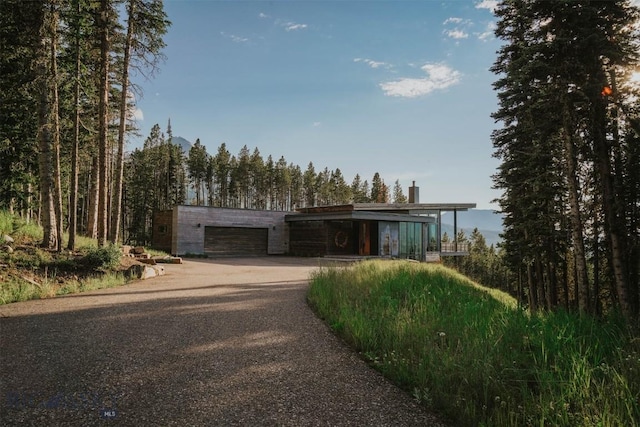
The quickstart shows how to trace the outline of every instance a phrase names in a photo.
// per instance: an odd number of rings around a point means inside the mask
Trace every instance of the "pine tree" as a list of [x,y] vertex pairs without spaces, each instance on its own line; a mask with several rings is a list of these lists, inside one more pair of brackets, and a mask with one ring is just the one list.
[[195,190],[196,198],[195,204],[199,206],[205,204],[205,196],[204,194],[207,171],[207,167],[209,163],[209,157],[204,146],[201,144],[200,139],[197,139],[194,145],[190,148],[187,160],[187,169],[189,178]]
[[2,0],[0,4],[0,182],[0,208],[20,212],[27,220],[33,207],[31,201],[36,182],[35,178],[38,174],[37,156],[32,155],[37,152],[36,136],[38,127],[36,90],[37,74],[37,66],[39,58],[40,32],[44,18],[43,3],[35,1],[25,2],[19,0]]
[[626,1],[594,2],[582,1],[560,2],[512,0],[502,2],[495,14],[500,18],[495,34],[507,42],[501,49],[493,70],[501,76],[495,84],[500,101],[500,110],[493,115],[505,126],[493,134],[496,156],[503,161],[495,178],[496,187],[505,190],[499,202],[505,214],[505,247],[513,269],[526,270],[530,308],[553,308],[558,300],[558,279],[564,276],[564,299],[570,298],[566,281],[573,281],[581,312],[593,312],[595,307],[593,289],[599,289],[599,283],[589,284],[585,242],[590,235],[596,243],[598,232],[586,219],[599,217],[593,209],[602,211],[608,244],[608,257],[620,307],[628,319],[633,315],[633,298],[629,298],[628,241],[634,234],[623,219],[629,214],[623,213],[631,203],[623,196],[626,177],[621,168],[623,154],[619,130],[602,88],[614,86],[615,72],[637,61],[632,23],[638,16]]
[[316,201],[318,189],[317,190],[316,174],[314,166],[312,162],[310,162],[307,167],[303,175],[304,201],[306,207],[316,206]]
[[400,184],[399,180],[396,180],[394,184],[393,193],[393,202],[398,204],[402,204],[407,203],[407,197],[404,195],[402,187]]

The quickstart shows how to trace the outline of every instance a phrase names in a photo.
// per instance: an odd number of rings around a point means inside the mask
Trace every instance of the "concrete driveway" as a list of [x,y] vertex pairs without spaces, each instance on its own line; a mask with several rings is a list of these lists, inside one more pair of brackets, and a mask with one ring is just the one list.
[[318,259],[273,257],[187,261],[181,265],[166,265],[167,275],[121,287],[68,296],[0,306],[0,425],[148,425],[239,426],[274,425],[291,426],[350,425],[357,426],[410,425],[433,426],[441,424],[406,395],[365,364],[316,318],[305,302],[309,273],[321,265]]

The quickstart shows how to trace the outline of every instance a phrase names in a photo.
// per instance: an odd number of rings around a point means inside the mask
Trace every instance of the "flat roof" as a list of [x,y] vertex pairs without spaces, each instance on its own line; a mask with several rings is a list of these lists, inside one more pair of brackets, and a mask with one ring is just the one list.
[[441,211],[465,211],[476,207],[476,203],[354,203],[354,204],[308,207],[295,209],[296,211],[305,214],[318,213],[341,212],[366,211],[406,214],[414,214],[427,213]]
[[433,223],[437,220],[433,217],[428,216],[410,215],[406,213],[401,213],[378,211],[330,211],[307,213],[303,212],[299,213],[293,213],[285,216],[285,222],[313,221],[322,221],[326,220],[331,221],[360,220],[403,222]]

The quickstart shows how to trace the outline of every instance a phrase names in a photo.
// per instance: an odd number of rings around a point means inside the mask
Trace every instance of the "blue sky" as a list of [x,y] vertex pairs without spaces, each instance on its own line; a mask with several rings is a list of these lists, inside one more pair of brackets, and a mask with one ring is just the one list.
[[498,208],[489,202],[500,194],[491,188],[498,161],[492,157],[491,132],[496,126],[489,115],[497,109],[497,99],[491,85],[496,78],[489,70],[500,44],[491,31],[496,20],[490,9],[496,2],[484,0],[363,1],[245,1],[165,0],[165,10],[172,24],[165,38],[167,59],[153,80],[136,79],[144,94],[137,99],[138,121],[142,137],[133,141],[130,148],[138,147],[156,122],[165,130],[170,118],[173,134],[194,142],[198,137],[212,155],[223,141],[235,156],[245,144],[252,152],[257,146],[265,160],[269,154],[277,161],[281,156],[305,170],[311,160],[317,170],[339,168],[349,184],[357,172],[370,182],[377,171],[390,187],[399,179],[406,193],[413,180],[420,189],[420,201],[425,203],[464,202],[477,203],[478,208]]

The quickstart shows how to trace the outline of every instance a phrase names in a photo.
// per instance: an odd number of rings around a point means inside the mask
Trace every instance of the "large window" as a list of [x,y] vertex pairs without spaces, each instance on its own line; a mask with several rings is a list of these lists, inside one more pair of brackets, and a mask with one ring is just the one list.
[[426,236],[427,252],[438,252],[439,239],[438,232],[438,227],[436,223],[429,223],[425,225],[427,231]]
[[421,259],[422,253],[422,241],[423,231],[422,223],[404,222],[400,222],[399,227],[400,234],[399,238],[400,250],[399,256],[402,258],[417,259]]
[[396,257],[403,255],[399,255],[400,248],[399,247],[399,223],[393,222],[379,221],[379,234],[380,238],[379,249],[379,255]]

